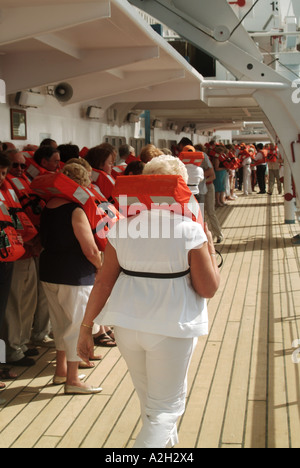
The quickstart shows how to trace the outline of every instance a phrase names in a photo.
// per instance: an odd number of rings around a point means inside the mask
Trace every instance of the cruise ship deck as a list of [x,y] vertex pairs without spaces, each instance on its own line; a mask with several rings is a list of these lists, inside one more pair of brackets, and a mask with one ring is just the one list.
[[[299,359],[300,337],[300,313],[299,246],[294,246],[290,240],[298,233],[299,225],[284,225],[283,197],[255,194],[245,197],[238,191],[239,199],[218,210],[226,241],[220,247],[224,260],[221,286],[214,298],[209,301],[210,330],[208,336],[200,339],[189,371],[189,389],[186,412],[179,422],[179,448],[300,448],[300,364]],[[103,385],[103,393],[95,396],[64,396],[63,387],[51,386],[55,363],[55,350],[41,349],[36,365],[29,369],[15,368],[20,378],[8,384],[8,389],[0,395],[7,400],[0,408],[0,448],[131,448],[140,426],[138,401],[125,364],[117,349],[97,348],[104,357],[93,370],[86,371],[88,383]]]

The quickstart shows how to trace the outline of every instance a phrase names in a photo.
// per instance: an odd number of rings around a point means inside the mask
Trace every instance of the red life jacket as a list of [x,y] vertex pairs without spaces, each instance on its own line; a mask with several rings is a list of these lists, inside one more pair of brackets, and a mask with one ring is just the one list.
[[81,158],[85,158],[89,150],[89,148],[85,147],[83,147],[79,153],[79,155]]
[[242,161],[247,158],[250,157],[251,157],[251,155],[247,148],[243,148],[239,153],[239,157]]
[[116,179],[118,176],[123,174],[127,166],[125,164],[121,165],[123,164],[116,166],[114,166],[112,170],[112,174],[111,174],[114,179]]
[[40,220],[41,214],[45,206],[45,202],[36,194],[33,191],[30,186],[30,182],[28,178],[24,175],[21,177],[16,177],[11,174],[7,174],[7,178],[14,190],[23,209],[33,224],[34,226],[38,227],[40,224]]
[[93,184],[97,185],[106,200],[111,201],[112,201],[112,192],[115,184],[115,180],[112,176],[107,174],[106,172],[99,170],[93,169],[92,172],[92,180]]
[[210,159],[212,160],[212,158],[214,158],[217,154],[214,148],[213,147],[209,147],[207,151],[207,153]]
[[28,178],[30,182],[38,176],[45,174],[50,172],[40,166],[36,163],[33,157],[34,156],[34,152],[24,152],[22,153],[25,158],[25,162],[27,167],[26,171],[26,175]]
[[267,155],[266,157],[266,161],[269,162],[277,162],[278,158],[278,154],[276,149],[272,150],[270,150]]
[[[0,200],[0,262],[13,262],[19,260],[25,254],[25,250],[22,243],[22,240],[15,229],[11,218],[8,210],[4,202]],[[0,199],[1,197],[1,191],[0,193]]]
[[131,156],[131,153],[125,161],[127,165],[132,162],[136,161],[140,161],[140,158],[132,155]]
[[179,155],[179,159],[186,165],[193,164],[191,165],[195,165],[199,167],[203,163],[204,157],[204,156],[203,152],[181,152]]
[[240,166],[240,162],[233,152],[229,152],[227,155],[226,159],[223,163],[224,167],[229,170],[237,170]]
[[17,232],[23,239],[24,243],[28,242],[37,236],[38,232],[23,209],[19,201],[15,192],[10,184],[7,180],[4,180],[3,184],[1,185],[0,196],[1,201],[5,204],[8,210],[12,220],[15,228]]
[[121,212],[125,217],[133,216],[142,211],[153,209],[164,209],[186,216],[203,225],[203,219],[199,204],[194,196],[189,189],[181,176],[173,175],[131,175],[133,176],[119,177],[117,178],[113,193],[113,197],[117,200]]
[[30,160],[34,159],[34,155],[36,153],[33,151],[24,151],[20,153],[25,157],[25,162],[27,167],[28,166],[30,162]]
[[107,235],[112,226],[122,217],[115,207],[110,203],[92,187],[86,188],[82,187],[65,175],[60,173],[49,173],[38,177],[31,183],[31,189],[47,202],[51,199],[56,198],[61,198],[79,204],[84,209],[92,229],[96,243],[100,251],[104,251],[107,243]]
[[251,164],[254,166],[258,166],[262,164],[265,164],[267,162],[268,150],[264,149],[260,150],[259,149],[258,153],[262,153],[263,155],[263,159],[256,161],[255,161]]

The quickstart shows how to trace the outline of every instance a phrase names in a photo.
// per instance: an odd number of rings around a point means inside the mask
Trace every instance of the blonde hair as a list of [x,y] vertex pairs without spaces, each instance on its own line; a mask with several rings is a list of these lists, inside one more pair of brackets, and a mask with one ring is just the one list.
[[162,155],[154,158],[145,165],[143,172],[143,174],[148,175],[154,174],[175,175],[180,175],[184,180],[187,184],[188,179],[188,175],[187,170],[185,166],[181,161],[181,160],[173,156],[169,155]]
[[152,160],[153,158],[158,157],[158,156],[163,154],[163,152],[155,146],[151,144],[149,144],[144,147],[143,147],[141,151],[140,156],[141,161],[145,163],[145,164]]
[[84,167],[88,172],[92,172],[92,168],[91,166],[85,159],[81,158],[73,158],[67,161],[66,165],[73,164],[78,164]]
[[73,163],[69,164],[69,163],[64,166],[62,173],[74,181],[78,184],[84,187],[88,187],[91,183],[91,181],[87,170],[81,165],[77,163]]

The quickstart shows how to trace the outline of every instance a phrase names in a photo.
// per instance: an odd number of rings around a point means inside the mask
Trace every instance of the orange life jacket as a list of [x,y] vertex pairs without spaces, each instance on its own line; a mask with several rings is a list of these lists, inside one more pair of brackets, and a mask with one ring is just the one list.
[[253,158],[252,157],[250,153],[247,148],[243,148],[239,153],[239,157],[242,161],[247,158],[249,157]]
[[112,176],[107,174],[106,172],[99,170],[93,169],[92,172],[92,180],[93,184],[97,185],[99,188],[101,192],[106,199],[111,202],[112,200],[112,192],[115,184],[115,180]]
[[31,240],[36,237],[38,233],[36,229],[23,209],[19,201],[15,192],[10,184],[6,179],[1,186],[0,195],[0,199],[6,206],[8,210],[12,220],[15,228],[17,232],[22,238],[25,243]]
[[204,156],[203,152],[181,152],[179,155],[179,159],[186,165],[193,164],[191,165],[195,165],[199,167],[203,163],[204,157]]
[[263,150],[259,150],[258,153],[262,153],[263,155],[263,159],[257,161],[253,161],[252,164],[254,166],[258,166],[262,164],[265,164],[267,161],[268,154],[268,150],[266,149],[261,149]]
[[229,152],[226,158],[226,159],[223,163],[224,167],[229,170],[237,170],[240,166],[240,162],[233,152]]
[[104,251],[107,243],[107,234],[111,227],[122,217],[113,205],[92,187],[86,188],[82,187],[65,175],[60,173],[49,173],[35,178],[31,185],[32,190],[47,202],[53,198],[61,198],[78,204],[84,209],[92,229],[96,243],[100,251]]
[[34,157],[35,151],[25,151],[21,152],[22,154],[25,158],[26,159],[33,159]]
[[[13,262],[19,260],[25,254],[25,250],[22,243],[20,237],[14,227],[12,219],[6,206],[3,201],[0,200],[0,262]],[[1,192],[0,195],[1,198]]]
[[269,162],[277,162],[278,158],[278,153],[276,149],[272,150],[269,150],[267,155],[266,157],[266,161]]
[[38,195],[34,193],[30,186],[30,182],[28,178],[24,175],[21,177],[16,177],[11,174],[7,174],[7,179],[12,186],[14,190],[23,209],[33,224],[34,226],[38,227],[40,224],[40,219],[42,211],[45,207],[45,203]]
[[203,225],[203,219],[199,204],[194,196],[189,189],[181,176],[173,175],[131,175],[133,176],[119,177],[117,178],[113,193],[113,197],[117,200],[120,211],[125,217],[133,216],[144,210],[157,209],[165,209],[186,216]]
[[140,158],[132,155],[131,156],[131,153],[125,161],[127,165],[132,162],[136,161],[140,161]]
[[34,152],[24,152],[22,153],[25,158],[25,163],[27,167],[26,171],[26,175],[28,178],[30,182],[38,176],[48,173],[50,172],[40,166],[36,163],[33,157],[34,156]]
[[118,176],[123,174],[127,166],[125,164],[121,165],[123,164],[116,166],[114,166],[112,170],[112,174],[111,174],[114,179],[116,179]]
[[80,150],[79,155],[81,158],[85,158],[89,150],[89,148],[85,147],[84,147]]
[[212,160],[212,158],[214,158],[217,154],[214,148],[212,147],[208,147],[207,153],[210,159]]

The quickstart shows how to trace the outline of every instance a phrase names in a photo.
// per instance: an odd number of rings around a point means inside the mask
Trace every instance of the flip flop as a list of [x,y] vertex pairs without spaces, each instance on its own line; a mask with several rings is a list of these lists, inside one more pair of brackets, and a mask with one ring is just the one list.
[[113,330],[108,330],[107,332],[106,330],[106,335],[108,335],[111,339],[111,340],[115,341],[114,333]]
[[0,392],[4,390],[5,390],[6,386],[5,383],[1,382],[0,383]]
[[0,379],[3,380],[13,380],[17,378],[18,377],[17,375],[9,371],[12,369],[7,368],[3,368],[1,369],[0,370]]
[[109,347],[113,347],[117,346],[115,341],[110,338],[106,333],[104,333],[99,336],[94,338],[94,343],[96,346]]

